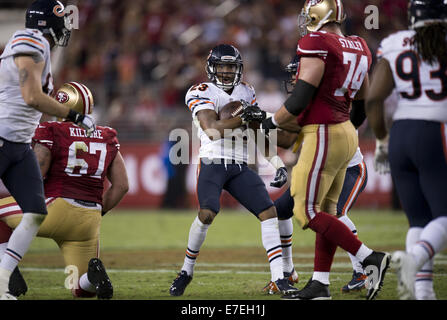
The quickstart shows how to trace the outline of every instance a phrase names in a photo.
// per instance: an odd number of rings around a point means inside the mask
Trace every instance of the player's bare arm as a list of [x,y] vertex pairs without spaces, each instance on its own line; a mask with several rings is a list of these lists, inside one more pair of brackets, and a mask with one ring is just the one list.
[[14,60],[19,71],[19,81],[22,95],[26,104],[44,113],[61,118],[67,118],[70,109],[67,107],[61,104],[54,99],[45,94],[42,89],[41,80],[45,62],[41,59],[39,59],[34,56],[18,55]]
[[127,173],[122,155],[118,152],[111,164],[108,171],[107,176],[111,184],[109,188],[104,194],[103,201],[102,216],[116,206],[121,200],[127,192],[129,188],[128,178]]
[[197,112],[197,118],[199,121],[201,127],[211,140],[217,140],[223,138],[225,129],[234,129],[240,127],[242,124],[242,120],[239,116],[232,118],[223,120],[219,120],[216,112],[212,110],[202,110]]
[[394,82],[391,69],[389,63],[386,59],[381,59],[377,64],[374,71],[372,80],[366,100],[366,113],[368,121],[376,136],[380,140],[386,138],[388,132],[385,124],[384,107],[384,102],[386,99],[392,92],[395,85]]
[[352,106],[350,116],[351,121],[357,130],[363,123],[366,118],[365,107],[365,99],[366,99],[369,87],[369,77],[367,73],[360,89],[357,93],[354,100],[352,102]]
[[308,57],[303,57],[301,60],[300,70],[297,82],[291,94],[279,111],[275,113],[273,117],[267,119],[262,123],[262,128],[267,130],[275,128],[291,121],[295,120],[298,115],[305,109],[312,99],[323,77],[325,69],[325,62],[318,58]]
[[33,148],[35,154],[38,161],[42,176],[45,177],[50,167],[52,158],[51,153],[51,151],[45,146],[38,143],[36,143]]

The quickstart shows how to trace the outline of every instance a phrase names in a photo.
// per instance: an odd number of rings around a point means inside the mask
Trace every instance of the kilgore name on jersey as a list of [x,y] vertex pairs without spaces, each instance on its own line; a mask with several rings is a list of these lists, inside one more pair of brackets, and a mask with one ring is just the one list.
[[[86,130],[81,128],[76,128],[70,127],[70,136],[75,137],[88,137],[86,133]],[[96,130],[94,131],[93,131],[89,138],[92,138],[103,139],[102,134],[102,130]]]

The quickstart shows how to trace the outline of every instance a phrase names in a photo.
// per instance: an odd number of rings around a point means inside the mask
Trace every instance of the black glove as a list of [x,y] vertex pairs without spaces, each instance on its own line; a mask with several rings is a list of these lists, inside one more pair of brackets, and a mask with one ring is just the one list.
[[270,133],[270,130],[273,130],[277,128],[275,124],[273,124],[272,117],[270,117],[262,121],[261,126],[260,124],[260,129],[263,134],[268,137]]
[[82,114],[72,109],[70,109],[69,114],[68,112],[67,118],[70,122],[71,121],[86,130],[87,137],[88,136],[90,136],[92,132],[96,129],[96,126],[94,120],[91,116]]
[[259,122],[263,121],[266,117],[266,112],[260,109],[257,103],[253,105],[249,104],[248,102],[244,100],[240,100],[242,104],[243,108],[242,114],[240,116],[244,122],[250,122],[255,121]]
[[280,188],[285,184],[286,184],[288,176],[287,173],[287,169],[284,167],[280,167],[282,168],[277,169],[276,174],[274,179],[270,184],[270,186],[278,188]]

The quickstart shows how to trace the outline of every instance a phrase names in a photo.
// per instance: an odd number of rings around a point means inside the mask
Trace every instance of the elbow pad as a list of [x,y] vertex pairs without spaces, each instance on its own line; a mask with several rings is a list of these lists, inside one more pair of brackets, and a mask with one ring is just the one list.
[[363,123],[366,118],[365,107],[365,100],[356,100],[352,101],[352,111],[351,109],[350,117],[351,121],[356,129],[360,127]]
[[317,91],[317,87],[314,86],[302,80],[298,80],[291,94],[284,104],[288,112],[296,116],[298,116],[309,104],[313,98],[316,91]]

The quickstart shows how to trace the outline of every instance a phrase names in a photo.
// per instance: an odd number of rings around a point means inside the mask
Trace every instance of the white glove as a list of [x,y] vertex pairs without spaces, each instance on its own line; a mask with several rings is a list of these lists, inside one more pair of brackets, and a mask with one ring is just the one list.
[[384,139],[380,140],[376,139],[376,146],[374,158],[374,169],[380,174],[386,174],[390,173],[390,167],[388,159],[388,144],[389,136],[387,135]]
[[86,133],[88,137],[95,131],[96,127],[94,119],[89,115],[84,115],[83,119],[77,123],[79,126],[86,130]]

